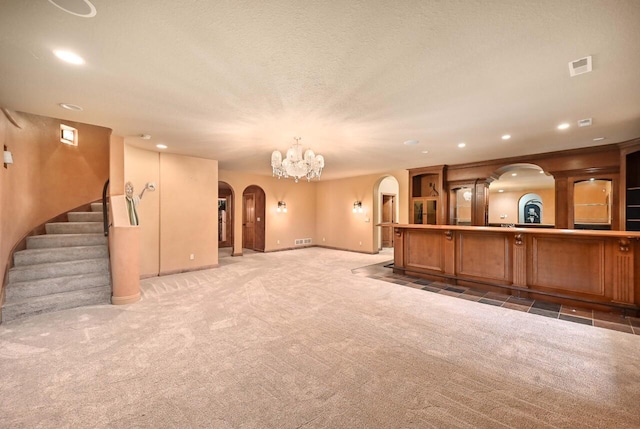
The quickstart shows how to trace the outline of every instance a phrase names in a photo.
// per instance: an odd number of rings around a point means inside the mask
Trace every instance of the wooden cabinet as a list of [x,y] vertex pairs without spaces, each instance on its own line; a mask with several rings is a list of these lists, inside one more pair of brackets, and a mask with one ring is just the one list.
[[623,155],[626,168],[625,181],[625,215],[626,221],[625,223],[627,231],[640,231],[640,150],[629,153]]
[[446,202],[447,194],[443,190],[443,174],[444,166],[439,166],[409,170],[410,180],[410,193],[411,197],[409,210],[411,223],[428,225],[446,224]]

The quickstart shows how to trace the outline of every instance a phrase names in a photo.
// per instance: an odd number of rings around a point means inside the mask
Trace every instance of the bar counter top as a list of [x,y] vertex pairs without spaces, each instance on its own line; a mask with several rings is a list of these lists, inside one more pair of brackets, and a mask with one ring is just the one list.
[[518,233],[548,235],[554,235],[584,237],[592,236],[594,237],[631,238],[640,239],[640,232],[629,231],[596,230],[574,229],[564,229],[548,228],[506,227],[476,226],[446,225],[434,225],[412,224],[390,224],[378,224],[378,226],[382,226],[398,228],[416,229],[440,230],[445,231],[449,230],[456,231],[479,231],[513,233]]

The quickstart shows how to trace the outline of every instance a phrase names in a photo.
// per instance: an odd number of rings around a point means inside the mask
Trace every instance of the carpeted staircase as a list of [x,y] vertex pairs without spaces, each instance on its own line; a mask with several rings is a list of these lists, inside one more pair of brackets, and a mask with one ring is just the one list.
[[107,239],[103,234],[102,211],[102,203],[92,203],[90,212],[67,212],[68,222],[46,223],[46,234],[27,238],[27,249],[14,254],[14,268],[9,269],[9,280],[5,292],[5,302],[2,309],[2,322],[53,311],[89,305],[110,303],[111,285]]

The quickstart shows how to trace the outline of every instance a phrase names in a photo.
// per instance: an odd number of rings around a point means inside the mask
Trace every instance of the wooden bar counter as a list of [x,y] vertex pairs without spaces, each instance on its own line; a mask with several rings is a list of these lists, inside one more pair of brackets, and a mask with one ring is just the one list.
[[494,290],[538,299],[589,308],[606,309],[616,308],[637,313],[640,308],[640,233],[623,231],[598,231],[534,228],[509,228],[469,226],[394,224],[394,272],[469,286],[474,288]]

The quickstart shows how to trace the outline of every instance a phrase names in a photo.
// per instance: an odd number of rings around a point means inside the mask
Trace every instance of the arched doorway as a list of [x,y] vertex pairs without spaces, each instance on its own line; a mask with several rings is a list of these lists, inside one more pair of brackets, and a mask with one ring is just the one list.
[[234,192],[232,188],[228,183],[220,181],[218,184],[218,248],[225,248],[229,247],[233,248],[234,237],[233,230],[234,232],[233,225],[234,221],[233,216],[233,210]]
[[256,185],[251,185],[244,190],[242,202],[243,226],[242,230],[243,234],[242,243],[243,248],[264,252],[265,248],[265,193],[263,189]]
[[377,250],[381,250],[385,248],[393,248],[394,244],[393,224],[398,223],[400,205],[398,200],[399,196],[399,184],[396,178],[392,176],[385,176],[378,181],[374,187],[374,200],[377,206],[375,209],[376,216],[375,218],[376,224],[387,224],[390,226],[385,226],[377,227],[374,237],[375,245]]

